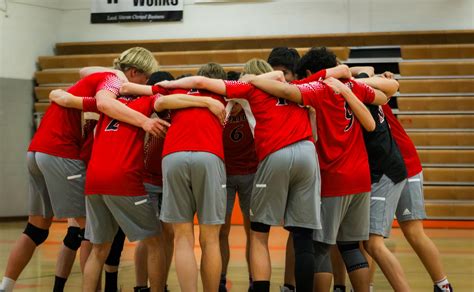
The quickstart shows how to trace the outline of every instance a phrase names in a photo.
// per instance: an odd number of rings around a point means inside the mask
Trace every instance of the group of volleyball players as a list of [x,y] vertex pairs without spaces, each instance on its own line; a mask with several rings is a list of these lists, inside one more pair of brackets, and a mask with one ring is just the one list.
[[227,72],[217,63],[209,63],[200,68],[197,75],[175,80],[169,73],[159,71],[157,62],[148,50],[136,47],[124,52],[114,61],[114,69],[90,67],[81,70],[82,79],[66,91],[55,90],[50,93],[51,102],[29,147],[27,157],[30,185],[30,212],[26,229],[12,248],[0,289],[9,292],[39,245],[47,239],[53,217],[68,219],[68,227],[56,265],[54,291],[63,291],[79,248],[83,275],[83,291],[101,291],[101,273],[105,270],[105,291],[118,291],[118,266],[125,236],[131,241],[138,241],[135,253],[136,291],[169,291],[166,284],[173,255],[181,291],[198,291],[198,267],[194,253],[194,217],[197,213],[201,251],[200,272],[204,291],[226,291],[226,277],[230,251],[229,244],[230,220],[235,200],[238,195],[244,222],[249,281],[248,291],[270,291],[271,263],[268,242],[271,226],[283,225],[289,232],[286,254],[284,283],[280,291],[329,291],[334,278],[334,291],[346,291],[345,280],[346,270],[354,291],[372,291],[375,262],[380,268],[395,291],[410,291],[409,286],[400,263],[384,244],[384,239],[389,237],[394,216],[398,218],[402,231],[434,281],[434,291],[453,291],[442,266],[438,250],[423,230],[424,209],[422,168],[415,147],[386,103],[399,87],[389,71],[375,77],[373,68],[340,65],[334,53],[325,48],[312,48],[301,58],[295,49],[281,47],[273,49],[267,61],[254,58],[246,63],[241,73]]

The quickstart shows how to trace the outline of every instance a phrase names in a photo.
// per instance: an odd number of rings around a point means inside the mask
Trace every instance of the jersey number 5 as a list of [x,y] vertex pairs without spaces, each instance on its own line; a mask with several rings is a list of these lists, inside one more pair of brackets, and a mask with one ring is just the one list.
[[106,131],[117,131],[119,127],[119,121],[115,119],[114,119],[110,121],[105,130]]

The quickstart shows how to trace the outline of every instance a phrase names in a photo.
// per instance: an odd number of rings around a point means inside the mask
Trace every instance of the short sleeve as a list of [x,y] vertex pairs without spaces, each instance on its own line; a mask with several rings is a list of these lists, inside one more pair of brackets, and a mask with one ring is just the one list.
[[326,78],[326,69],[324,69],[317,72],[306,78],[299,80],[295,80],[290,83],[295,85],[308,83],[316,81],[320,81]]
[[255,87],[249,83],[237,81],[224,81],[226,88],[226,95],[227,99],[248,99],[252,94],[252,93],[255,89]]
[[351,85],[350,85],[353,92],[363,103],[368,104],[372,104],[375,99],[375,92],[373,88],[361,82],[358,82],[354,80],[350,80]]
[[117,96],[120,96],[120,88],[123,82],[115,75],[110,75],[105,78],[104,81],[99,84],[96,91],[97,92],[101,90],[106,90],[111,92]]
[[92,112],[99,113],[99,111],[97,107],[97,103],[95,98],[93,97],[83,97],[83,112]]
[[299,84],[301,85],[296,85],[297,87],[300,91],[304,105],[308,105],[314,107],[314,108],[318,107],[318,99],[326,93],[326,87],[323,83],[319,82],[309,82],[311,83]]

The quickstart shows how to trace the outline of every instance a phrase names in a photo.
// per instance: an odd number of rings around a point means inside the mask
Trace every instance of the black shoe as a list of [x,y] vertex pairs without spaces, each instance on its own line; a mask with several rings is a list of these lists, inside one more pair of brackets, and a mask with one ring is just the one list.
[[454,291],[450,283],[447,283],[449,284],[443,286],[443,289],[440,288],[436,285],[434,285],[434,292],[452,292]]

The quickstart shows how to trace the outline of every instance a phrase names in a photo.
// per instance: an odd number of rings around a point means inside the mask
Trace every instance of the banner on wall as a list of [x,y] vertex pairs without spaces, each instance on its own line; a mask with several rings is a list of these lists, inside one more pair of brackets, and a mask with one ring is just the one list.
[[107,23],[130,22],[147,22],[170,21],[180,21],[183,17],[184,0],[91,0],[91,23]]

